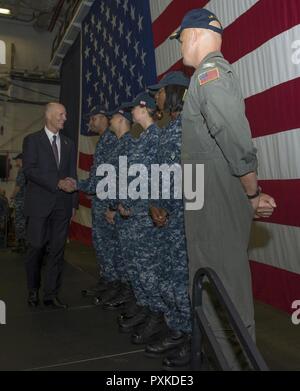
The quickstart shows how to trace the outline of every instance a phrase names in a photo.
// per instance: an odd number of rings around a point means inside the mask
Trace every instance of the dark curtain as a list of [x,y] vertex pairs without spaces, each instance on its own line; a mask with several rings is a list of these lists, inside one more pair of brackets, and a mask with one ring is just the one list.
[[80,34],[77,39],[65,57],[61,69],[61,85],[60,102],[66,107],[67,113],[67,120],[64,128],[63,133],[74,141],[77,149],[78,145],[79,114],[80,110]]

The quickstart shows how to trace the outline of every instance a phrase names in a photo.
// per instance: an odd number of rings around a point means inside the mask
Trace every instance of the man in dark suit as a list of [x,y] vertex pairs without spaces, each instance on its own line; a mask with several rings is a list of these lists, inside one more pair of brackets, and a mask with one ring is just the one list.
[[38,293],[41,279],[41,262],[47,245],[48,254],[46,266],[44,285],[44,304],[49,307],[60,308],[67,308],[67,305],[62,303],[57,296],[61,283],[64,258],[64,249],[71,217],[77,205],[77,198],[76,193],[70,193],[69,182],[63,178],[69,177],[76,178],[76,153],[73,141],[60,133],[66,120],[66,111],[64,106],[58,103],[50,103],[46,105],[45,116],[45,125],[44,129],[29,135],[23,141],[23,169],[27,182],[25,197],[24,213],[27,218],[27,238],[29,246],[26,256],[26,268],[29,293],[28,302],[29,306],[37,306],[39,301]]

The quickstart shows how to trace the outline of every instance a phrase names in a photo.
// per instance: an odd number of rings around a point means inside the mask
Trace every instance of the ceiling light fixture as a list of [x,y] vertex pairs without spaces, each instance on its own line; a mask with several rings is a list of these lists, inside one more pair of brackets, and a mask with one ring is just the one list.
[[0,14],[6,15],[10,15],[11,14],[11,10],[6,8],[0,8]]

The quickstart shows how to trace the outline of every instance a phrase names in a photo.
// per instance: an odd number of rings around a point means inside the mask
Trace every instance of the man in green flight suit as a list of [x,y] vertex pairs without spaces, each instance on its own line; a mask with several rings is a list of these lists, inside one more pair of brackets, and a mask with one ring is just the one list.
[[[192,210],[194,206],[189,200],[185,199],[185,221],[189,260],[190,278],[191,285],[195,274],[200,267],[210,267],[217,273],[251,335],[255,340],[254,316],[251,279],[247,250],[250,236],[250,231],[253,217],[269,217],[276,206],[275,201],[268,195],[261,193],[256,177],[257,163],[256,151],[252,142],[250,129],[245,113],[245,108],[239,81],[232,67],[224,58],[221,52],[222,36],[223,29],[217,17],[207,9],[194,9],[186,14],[179,30],[170,37],[179,39],[184,64],[196,69],[185,98],[182,122],[183,129],[182,138],[182,164],[192,164],[194,172],[197,164],[204,164],[204,207],[200,210]],[[214,298],[208,289],[203,296],[204,311],[221,347],[231,369],[241,369],[240,363],[236,356],[234,346],[231,342],[232,336],[220,312],[214,304]]]

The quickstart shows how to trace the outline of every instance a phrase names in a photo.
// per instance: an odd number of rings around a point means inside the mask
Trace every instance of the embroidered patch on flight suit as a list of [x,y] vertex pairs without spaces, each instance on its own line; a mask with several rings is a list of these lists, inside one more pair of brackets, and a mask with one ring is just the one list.
[[200,86],[204,85],[209,82],[219,79],[220,77],[219,69],[218,68],[214,68],[214,69],[204,72],[198,75],[198,78]]
[[216,67],[216,64],[214,63],[205,63],[202,67],[202,69],[211,68]]

